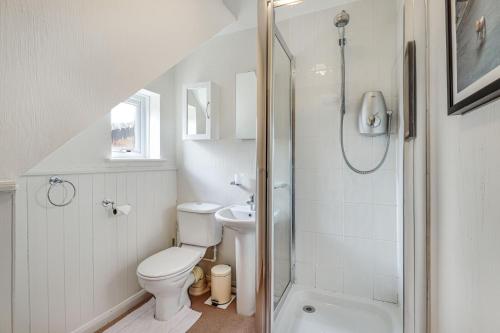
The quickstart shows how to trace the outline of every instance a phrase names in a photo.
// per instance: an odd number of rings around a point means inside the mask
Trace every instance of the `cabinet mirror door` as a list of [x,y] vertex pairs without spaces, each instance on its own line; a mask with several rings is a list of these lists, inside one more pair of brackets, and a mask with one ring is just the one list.
[[214,138],[214,125],[215,111],[213,105],[213,85],[209,82],[205,82],[187,85],[184,85],[183,94],[183,138],[186,140],[209,140]]

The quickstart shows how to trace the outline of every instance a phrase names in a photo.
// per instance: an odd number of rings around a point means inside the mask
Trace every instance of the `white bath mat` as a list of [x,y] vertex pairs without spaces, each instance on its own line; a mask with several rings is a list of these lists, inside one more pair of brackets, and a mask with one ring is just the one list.
[[170,319],[166,321],[159,321],[154,318],[155,306],[155,301],[153,297],[151,300],[128,315],[104,332],[107,333],[184,333],[200,318],[201,313],[193,310],[188,307],[183,308]]
[[[231,295],[231,297],[230,301],[224,304],[218,305],[217,304],[217,308],[223,309],[227,309],[232,302],[235,298],[236,297],[235,295]],[[212,304],[211,297],[210,297],[203,303],[207,305],[213,306]]]

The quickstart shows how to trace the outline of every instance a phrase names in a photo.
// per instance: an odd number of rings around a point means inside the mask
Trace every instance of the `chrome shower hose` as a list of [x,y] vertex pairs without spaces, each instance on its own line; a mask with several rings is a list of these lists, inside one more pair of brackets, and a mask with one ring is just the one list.
[[344,146],[344,119],[346,110],[345,101],[345,58],[344,49],[346,41],[345,38],[345,27],[339,27],[339,41],[341,60],[341,105],[340,112],[341,110],[340,131],[340,142],[343,159],[344,159],[347,165],[353,172],[364,175],[372,173],[376,171],[382,166],[386,159],[388,152],[390,144],[390,132],[392,120],[392,112],[387,112],[388,119],[387,132],[387,139],[386,144],[385,151],[382,158],[379,162],[374,168],[367,170],[361,170],[353,166],[349,160],[346,154]]

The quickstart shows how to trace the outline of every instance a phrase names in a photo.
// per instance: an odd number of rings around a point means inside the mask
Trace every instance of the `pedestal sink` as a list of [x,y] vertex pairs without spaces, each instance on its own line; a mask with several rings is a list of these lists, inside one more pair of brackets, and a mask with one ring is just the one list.
[[236,232],[235,240],[236,262],[237,312],[242,315],[249,316],[255,314],[255,219],[255,212],[251,210],[249,205],[233,205],[221,209],[215,213],[215,218],[226,227]]

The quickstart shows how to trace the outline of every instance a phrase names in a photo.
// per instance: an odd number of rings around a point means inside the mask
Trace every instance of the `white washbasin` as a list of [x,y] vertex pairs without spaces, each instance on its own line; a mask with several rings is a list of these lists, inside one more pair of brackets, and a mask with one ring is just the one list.
[[255,212],[251,210],[249,205],[232,205],[218,210],[215,214],[215,218],[220,222],[226,227],[239,232],[244,232],[255,231]]
[[236,280],[237,298],[236,296],[237,310],[238,315],[251,316],[255,313],[255,255],[255,212],[251,210],[250,205],[233,205],[218,210],[215,214],[215,218],[226,227],[235,231]]

